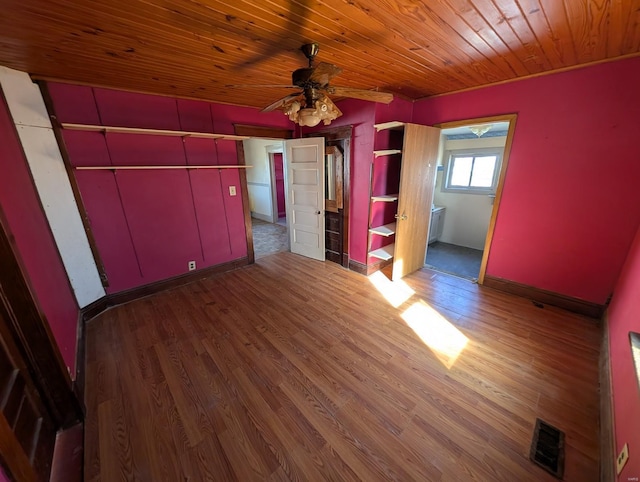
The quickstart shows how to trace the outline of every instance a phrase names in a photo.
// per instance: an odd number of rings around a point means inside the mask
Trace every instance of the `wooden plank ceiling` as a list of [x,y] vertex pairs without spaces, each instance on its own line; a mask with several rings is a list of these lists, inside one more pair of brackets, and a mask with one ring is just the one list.
[[307,64],[299,49],[302,44],[314,40],[321,45],[317,60],[333,63],[345,69],[331,84],[342,86],[388,91],[412,99],[464,89],[598,61],[636,54],[640,49],[640,0],[253,0],[142,0],[4,0],[0,22],[0,64],[39,76],[122,89],[204,99],[231,104],[263,107],[289,91],[275,88],[227,87],[232,84],[290,84],[290,72]]

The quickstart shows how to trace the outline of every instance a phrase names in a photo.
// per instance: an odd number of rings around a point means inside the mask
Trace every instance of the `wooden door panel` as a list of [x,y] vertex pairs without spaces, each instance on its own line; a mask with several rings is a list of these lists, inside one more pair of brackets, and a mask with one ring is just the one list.
[[395,248],[392,279],[397,280],[424,266],[432,202],[438,150],[440,139],[440,129],[412,124],[405,124],[400,185],[398,201],[398,220],[396,228]]
[[18,348],[11,336],[9,325],[10,312],[0,291],[0,438],[2,442],[0,449],[0,455],[4,464],[17,480],[48,480],[56,434],[53,421],[41,398]]
[[287,216],[289,227],[291,252],[319,260],[325,260],[325,235],[324,202],[324,138],[303,138],[285,141],[285,155],[287,195]]

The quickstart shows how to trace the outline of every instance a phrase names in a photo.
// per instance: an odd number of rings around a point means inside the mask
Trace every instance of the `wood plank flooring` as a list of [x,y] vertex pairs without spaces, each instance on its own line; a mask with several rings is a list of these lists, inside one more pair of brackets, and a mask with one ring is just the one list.
[[[537,308],[529,301],[425,269],[405,278],[406,285],[386,283],[379,291],[369,279],[329,262],[321,263],[286,252],[265,257],[256,264],[111,309],[87,324],[87,343],[85,480],[106,482],[123,480],[166,481],[412,480],[547,481],[557,480],[527,459],[536,416],[566,432],[566,482],[598,480],[598,356],[600,329],[594,320],[550,307]],[[399,299],[388,294],[394,289],[407,294]]]

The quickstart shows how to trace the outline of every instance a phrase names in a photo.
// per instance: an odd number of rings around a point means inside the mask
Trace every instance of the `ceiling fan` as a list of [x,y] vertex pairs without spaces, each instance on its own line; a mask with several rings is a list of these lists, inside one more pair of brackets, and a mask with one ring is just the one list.
[[300,90],[275,101],[261,111],[268,112],[279,108],[294,122],[302,126],[316,126],[321,120],[327,126],[333,120],[343,114],[328,96],[332,95],[353,98],[389,104],[393,99],[393,94],[390,93],[329,85],[330,80],[342,72],[341,67],[320,61],[314,68],[313,63],[320,46],[316,43],[304,44],[301,48],[309,63],[308,67],[295,70],[292,74],[292,85],[266,85],[261,87],[295,88]]

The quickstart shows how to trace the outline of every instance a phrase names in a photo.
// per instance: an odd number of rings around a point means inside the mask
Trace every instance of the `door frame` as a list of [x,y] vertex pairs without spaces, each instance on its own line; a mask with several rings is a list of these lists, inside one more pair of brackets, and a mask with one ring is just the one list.
[[[278,128],[241,124],[234,124],[234,131],[236,135],[246,136],[251,138],[274,139],[289,139],[293,138],[293,129]],[[239,169],[240,185],[244,216],[246,239],[248,264],[255,264],[255,255],[253,243],[253,239],[250,207],[246,174],[245,169]],[[243,143],[242,141],[236,141],[236,148],[238,165],[246,165]]]
[[350,215],[351,165],[351,144],[353,129],[351,124],[346,126],[332,127],[313,132],[305,135],[305,137],[316,137],[320,136],[325,138],[325,146],[341,146],[343,153],[343,206],[342,210],[343,228],[341,263],[344,268],[349,268],[349,235],[350,225],[349,221]]
[[[284,169],[284,146],[281,142],[280,145],[271,145],[266,147],[266,151],[269,159],[270,179],[270,184],[272,207],[272,223],[278,223],[279,215],[277,204],[277,189],[275,175],[275,163],[274,154],[280,153],[283,157],[283,171]],[[286,195],[285,197],[285,214],[286,212]]]
[[477,124],[508,121],[509,125],[496,191],[487,233],[485,240],[482,259],[479,273],[477,283],[483,285],[489,256],[495,228],[496,221],[500,206],[505,179],[516,125],[517,119],[517,114],[505,114],[501,115],[460,120],[435,124],[434,127],[445,129]]

